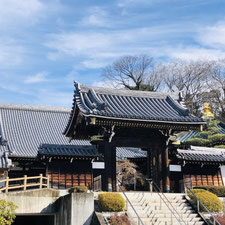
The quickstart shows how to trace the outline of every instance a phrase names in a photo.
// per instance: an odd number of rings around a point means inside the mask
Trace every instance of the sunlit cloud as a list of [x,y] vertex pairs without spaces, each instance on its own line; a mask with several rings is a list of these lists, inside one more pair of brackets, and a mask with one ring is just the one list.
[[48,81],[47,78],[48,73],[44,71],[45,72],[40,72],[34,75],[33,75],[26,77],[26,80],[25,78],[24,83],[28,84],[37,83],[44,82]]

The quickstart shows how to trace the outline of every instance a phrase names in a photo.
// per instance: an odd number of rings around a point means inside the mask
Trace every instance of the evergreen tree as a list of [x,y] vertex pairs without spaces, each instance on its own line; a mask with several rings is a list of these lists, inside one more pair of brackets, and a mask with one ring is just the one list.
[[194,137],[187,140],[185,144],[188,145],[202,146],[211,147],[221,148],[225,148],[225,134],[221,134],[219,133],[221,129],[219,126],[218,126],[220,122],[219,121],[214,119],[211,119],[207,121],[207,124],[202,132],[199,132],[197,136]]

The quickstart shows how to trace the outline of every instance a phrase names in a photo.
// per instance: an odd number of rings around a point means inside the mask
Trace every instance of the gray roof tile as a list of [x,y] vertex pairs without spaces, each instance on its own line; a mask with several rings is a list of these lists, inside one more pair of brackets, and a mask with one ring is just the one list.
[[60,145],[46,144],[42,144],[39,148],[39,154],[44,155],[55,155],[74,156],[88,156],[95,157],[100,155],[95,146],[91,145]]
[[[62,134],[62,132],[68,121],[70,113],[70,109],[63,108],[47,107],[20,105],[0,103],[0,136],[7,140],[7,146],[0,145],[0,168],[5,166],[7,162],[3,154],[6,152],[11,155],[15,156],[32,157],[37,157],[38,149],[40,154],[76,155],[82,154],[85,155],[98,155],[96,148],[90,144],[89,140],[73,140],[69,143],[67,138]],[[146,152],[140,150],[135,148],[117,148],[117,158],[133,158],[146,157]]]
[[[104,118],[120,119],[127,120],[137,120],[149,122],[160,122],[194,124],[203,124],[204,122],[202,118],[195,117],[189,113],[188,109],[182,107],[179,103],[179,99],[178,95],[172,94],[153,92],[123,90],[111,89],[96,87],[91,87],[75,83],[76,88],[74,96],[74,107],[78,106],[82,113],[86,116],[92,116]],[[69,128],[70,124],[72,120],[74,110],[73,108],[70,118],[69,122],[66,127],[65,134]]]
[[194,162],[208,162],[225,163],[225,149],[214,148],[204,147],[191,146],[192,149],[188,150],[184,150],[178,149],[177,157],[182,160]]
[[[62,108],[48,107],[30,106],[18,105],[0,104],[0,111],[1,123],[0,125],[3,132],[4,139],[7,139],[9,150],[12,152],[9,154],[16,156],[34,157],[37,155],[38,147],[42,144],[76,145],[90,145],[89,141],[79,140],[73,140],[69,143],[67,138],[62,134],[63,130],[68,122],[70,111],[69,109]],[[0,146],[0,150],[4,148]]]

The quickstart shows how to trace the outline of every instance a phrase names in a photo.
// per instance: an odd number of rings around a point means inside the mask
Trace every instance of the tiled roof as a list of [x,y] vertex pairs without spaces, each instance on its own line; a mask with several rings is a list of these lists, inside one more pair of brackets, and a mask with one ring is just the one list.
[[91,145],[60,145],[46,144],[42,144],[39,149],[39,154],[44,155],[55,155],[74,156],[88,156],[95,157],[100,155],[95,146]]
[[147,156],[147,152],[145,151],[140,150],[142,149],[127,147],[117,147],[116,150],[116,155],[118,159],[124,159],[141,158],[146,158]]
[[177,158],[182,160],[194,162],[202,162],[221,163],[225,163],[225,149],[216,148],[200,147],[195,146],[191,146],[191,149],[187,150],[183,150],[179,149],[178,150]]
[[[176,139],[180,140],[181,143],[184,143],[191,138],[193,138],[198,136],[201,134],[197,131],[191,131],[189,132],[183,132],[183,136],[182,134],[178,136],[178,138]],[[217,128],[221,129],[218,132],[218,134],[225,134],[225,124],[221,122],[217,125]]]
[[[76,155],[82,154],[95,156],[99,154],[94,146],[90,144],[89,140],[73,140],[69,143],[68,139],[62,133],[68,120],[70,112],[70,109],[50,107],[31,106],[0,103],[0,141],[4,139],[8,141],[4,145],[0,143],[0,168],[5,167],[6,164],[10,162],[5,157],[5,153],[10,155],[24,157],[36,157],[38,153],[44,154],[69,155],[69,154]],[[145,157],[145,152],[134,148],[117,148],[117,156],[120,158],[134,158]]]
[[[84,145],[54,145],[44,144],[40,146],[39,151],[38,151],[40,155],[54,155],[73,156],[90,156],[95,157],[100,155],[95,146],[93,145],[88,145],[90,146]],[[147,156],[147,152],[140,149],[134,148],[117,147],[116,150],[116,157],[119,159],[123,159],[142,158],[146,158]]]
[[[46,107],[34,106],[20,105],[8,104],[0,103],[0,124],[3,134],[4,139],[7,140],[8,146],[10,151],[10,155],[17,156],[32,157],[36,157],[40,144],[47,144],[70,145],[90,145],[89,141],[79,140],[72,140],[69,144],[68,139],[62,133],[67,123],[69,118],[70,110],[64,108]],[[0,145],[0,151],[3,151],[3,147]]]
[[76,88],[74,96],[74,106],[70,118],[69,122],[65,130],[65,134],[69,128],[72,121],[74,110],[77,105],[82,113],[86,116],[93,116],[99,118],[119,119],[126,120],[130,120],[148,122],[162,122],[166,123],[187,124],[203,124],[204,122],[202,118],[195,117],[189,113],[188,109],[181,106],[180,101],[179,95],[157,92],[136,91],[112,89],[96,87],[91,87],[75,83]]

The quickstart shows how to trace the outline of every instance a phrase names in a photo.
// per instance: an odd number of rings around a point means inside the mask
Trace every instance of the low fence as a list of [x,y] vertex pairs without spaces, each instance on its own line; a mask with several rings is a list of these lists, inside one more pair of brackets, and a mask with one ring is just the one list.
[[49,176],[45,177],[41,174],[39,176],[27,177],[27,175],[23,175],[25,176],[21,178],[11,178],[7,177],[4,179],[0,180],[1,183],[5,183],[5,185],[4,186],[0,188],[0,192],[5,191],[5,193],[8,193],[9,190],[21,189],[26,190],[31,187],[45,188],[43,187],[49,188]]

